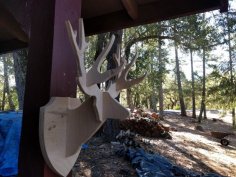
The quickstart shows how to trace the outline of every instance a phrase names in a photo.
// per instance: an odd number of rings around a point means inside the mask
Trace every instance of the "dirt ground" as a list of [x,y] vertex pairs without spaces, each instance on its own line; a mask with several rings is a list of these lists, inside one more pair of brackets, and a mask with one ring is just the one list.
[[[175,113],[165,115],[164,120],[160,123],[176,128],[177,131],[171,131],[172,140],[148,138],[139,136],[135,139],[145,150],[155,152],[160,154],[171,160],[173,163],[185,168],[190,169],[194,171],[206,173],[211,172],[220,174],[224,176],[232,177],[236,177],[236,131],[233,131],[230,124],[230,117],[218,118],[219,116],[215,114],[210,114],[209,118],[203,121],[201,125],[204,131],[196,130],[196,126],[199,125],[193,118],[187,117],[182,117]],[[79,158],[74,168],[74,177],[128,177],[137,176],[129,161],[123,158],[118,156],[115,152],[118,146],[113,142],[107,142],[101,137],[93,137],[87,142],[88,148],[81,151]],[[220,143],[220,139],[215,138],[210,135],[210,131],[230,132],[235,134],[227,137],[230,141],[230,146],[222,146]],[[215,117],[215,121],[211,120]]]

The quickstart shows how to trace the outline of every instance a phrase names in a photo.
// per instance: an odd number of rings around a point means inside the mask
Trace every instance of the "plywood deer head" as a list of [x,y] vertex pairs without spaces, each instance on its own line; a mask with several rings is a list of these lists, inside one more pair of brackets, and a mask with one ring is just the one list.
[[[84,143],[100,128],[107,118],[124,119],[129,116],[129,111],[118,102],[115,99],[119,94],[121,90],[129,87],[142,81],[145,76],[132,80],[127,80],[127,75],[132,65],[134,64],[136,57],[128,64],[124,58],[120,57],[120,54],[115,54],[114,59],[117,67],[102,73],[99,72],[101,66],[112,46],[115,38],[112,36],[109,42],[98,57],[90,70],[86,73],[84,62],[84,56],[87,45],[84,32],[83,20],[79,19],[79,30],[78,44],[77,41],[77,32],[74,31],[69,21],[66,22],[67,29],[69,38],[76,57],[77,69],[77,83],[81,90],[90,97],[86,101],[82,103],[77,98],[59,97],[53,97],[47,105],[41,108],[40,113],[40,144],[44,158],[49,167],[61,176],[67,176],[78,157],[82,144]],[[100,90],[97,84],[105,82],[114,77],[113,81],[108,86],[105,91]]]

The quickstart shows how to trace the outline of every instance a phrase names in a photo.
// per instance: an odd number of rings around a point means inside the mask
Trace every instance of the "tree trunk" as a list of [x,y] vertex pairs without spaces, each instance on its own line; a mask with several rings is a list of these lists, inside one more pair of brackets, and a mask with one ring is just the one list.
[[206,58],[205,54],[206,50],[204,48],[203,50],[203,82],[202,91],[202,95],[201,108],[200,113],[198,117],[198,122],[201,123],[202,119],[202,113],[204,113],[204,119],[206,119],[207,118],[206,113],[206,107],[205,103],[206,99],[206,88],[205,83],[206,85],[206,81],[205,74],[206,76],[205,72]]
[[[106,44],[106,38],[107,40],[106,35],[106,33],[101,33],[103,34],[99,34],[97,35],[96,50],[94,58],[94,62],[96,60],[99,55],[102,51],[104,47]],[[96,132],[95,136],[99,136],[103,135],[103,131],[104,127],[103,126]],[[100,84],[102,83],[99,83],[97,84],[100,89],[101,86]],[[85,95],[86,98],[89,96]]]
[[171,102],[171,108],[169,109],[174,109],[175,103],[176,102],[171,99],[173,98],[169,98],[169,99]]
[[160,78],[159,89],[159,115],[160,119],[163,119],[164,113],[164,103],[163,88],[163,74],[164,76],[163,72],[164,64],[161,54],[161,40],[159,37],[158,44],[158,48],[160,49],[158,49],[159,67],[160,76],[159,80]]
[[[94,62],[96,60],[99,55],[102,51],[105,46],[106,38],[106,33],[101,33],[103,34],[98,34],[97,37],[96,50],[94,58]],[[99,88],[101,87],[101,83],[99,83],[97,84]],[[85,97],[88,97],[86,94]]]
[[96,50],[94,60],[96,60],[96,59],[99,55],[99,53],[100,55],[105,45],[106,39],[106,33],[101,33],[103,34],[98,34],[97,37]]
[[129,89],[126,89],[126,95],[127,103],[128,107],[132,110],[134,109],[134,106],[132,98],[131,88],[127,88]]
[[139,93],[135,93],[134,103],[135,107],[136,107],[140,108],[141,106],[141,101],[140,94]]
[[232,111],[232,122],[233,128],[236,128],[236,119],[235,112],[235,108],[233,108]]
[[[232,55],[231,40],[230,32],[229,21],[229,17],[227,12],[227,23],[228,43],[229,58],[230,70],[230,76],[231,84],[233,84],[233,66]],[[236,128],[236,120],[235,113],[235,109],[233,106],[232,111],[232,124],[233,128]]]
[[[111,48],[111,49],[107,56],[107,61],[108,59],[107,66],[107,70],[116,68],[116,65],[113,59],[113,56],[116,52],[117,54],[117,49],[121,47],[122,40],[123,30],[117,30],[119,31],[115,31],[110,33],[110,38],[113,34],[115,36],[115,40],[112,47]],[[111,79],[107,82],[107,86],[110,81],[111,83],[113,79]],[[115,98],[119,101],[120,97],[120,95],[117,96],[119,97]]]
[[155,112],[157,112],[157,99],[155,95],[151,95],[149,99],[150,104],[150,108]]
[[6,89],[5,82],[5,78],[4,80],[3,91],[2,100],[1,107],[1,111],[4,111],[5,109],[5,104],[6,96],[5,98],[6,91],[5,87]]
[[[119,122],[121,121],[109,118],[104,124],[102,128],[103,130],[103,134],[104,134],[107,141],[111,141],[115,140],[116,135],[119,133],[120,129]],[[117,30],[119,31],[111,32],[110,34],[110,38],[113,34],[116,37],[112,47],[110,51],[107,56],[108,63],[107,64],[107,69],[114,69],[116,66],[114,61],[113,60],[113,54],[117,52],[117,48],[121,46],[122,38],[123,31],[121,30]],[[119,101],[119,95],[116,99]],[[107,83],[108,85],[108,82]]]
[[[127,104],[130,109],[133,110],[135,106],[134,107],[134,103],[132,97],[132,92],[131,88],[127,88],[129,89],[126,89],[126,94]],[[130,49],[133,44],[134,43],[131,44],[126,46],[125,51],[125,57],[128,63],[128,61],[130,53]]]
[[196,118],[196,112],[195,97],[195,82],[194,77],[193,62],[193,53],[192,49],[190,49],[190,53],[191,65],[191,74],[192,82],[191,80],[192,88],[192,117],[195,118]]
[[181,116],[186,116],[186,110],[184,101],[183,96],[182,86],[181,83],[180,70],[179,66],[178,51],[177,43],[178,42],[174,41],[175,54],[176,66],[176,74],[177,78],[178,90],[180,105],[181,111]]
[[25,89],[25,79],[27,67],[28,53],[28,49],[24,49],[17,51],[13,52],[14,67],[15,75],[16,88],[18,99],[19,106],[19,110],[23,110],[24,97]]
[[8,97],[8,101],[10,109],[11,110],[15,110],[15,106],[13,102],[11,92],[10,94],[9,81],[8,67],[10,66],[8,66],[9,60],[8,62],[8,57],[6,55],[3,57],[3,61],[4,75],[4,95],[3,93],[4,100],[2,104],[2,108],[4,111],[5,103],[5,95],[6,93]]
[[204,102],[203,106],[204,110],[203,108],[204,115],[204,119],[208,118],[207,117],[206,112],[206,51],[204,48],[203,53],[203,93],[202,91],[203,97],[203,102]]

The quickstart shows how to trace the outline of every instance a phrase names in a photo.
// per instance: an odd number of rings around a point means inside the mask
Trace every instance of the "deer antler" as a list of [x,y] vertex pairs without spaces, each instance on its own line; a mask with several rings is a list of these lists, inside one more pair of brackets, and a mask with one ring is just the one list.
[[[114,55],[114,59],[116,62],[116,68],[107,71],[103,73],[100,73],[99,70],[105,58],[110,50],[115,38],[116,37],[112,36],[109,42],[98,57],[90,70],[86,74],[84,63],[84,53],[87,46],[85,39],[83,20],[79,18],[79,46],[77,43],[77,32],[74,32],[72,27],[69,21],[66,22],[69,38],[71,42],[73,48],[76,54],[78,70],[78,85],[85,94],[95,97],[94,103],[97,114],[98,121],[104,121],[104,115],[107,110],[103,108],[104,100],[105,95],[108,95],[105,92],[101,94],[101,91],[96,84],[104,82],[115,76],[117,77],[114,82],[108,87],[107,91],[112,98],[117,97],[121,90],[132,86],[140,82],[144,79],[146,75],[136,79],[131,80],[127,80],[127,75],[131,68],[131,67],[135,62],[137,58],[137,54],[130,63],[126,65],[125,59],[120,57],[120,50],[118,50],[118,54]],[[125,69],[123,68],[125,64]]]
[[66,21],[66,25],[71,44],[75,52],[77,60],[78,76],[77,81],[78,79],[78,85],[84,93],[91,96],[95,96],[100,90],[97,86],[96,84],[104,82],[108,80],[116,75],[121,71],[122,67],[123,66],[120,66],[114,69],[106,71],[107,72],[101,73],[99,71],[100,67],[111,48],[113,44],[115,39],[114,34],[111,38],[109,42],[98,57],[90,70],[86,73],[85,69],[84,60],[84,56],[85,50],[87,47],[87,43],[85,40],[84,28],[82,19],[79,19],[79,46],[77,43],[77,32],[74,32],[74,31],[69,21]]
[[[127,76],[132,66],[135,62],[137,58],[137,53],[135,56],[128,65],[127,63],[126,65],[126,61],[124,57],[121,58],[120,55],[120,49],[118,49],[117,54],[115,54],[113,58],[114,58],[116,65],[119,66],[119,62],[121,66],[125,65],[125,68],[116,79],[115,81],[108,86],[107,91],[110,92],[113,98],[116,98],[119,94],[122,89],[126,89],[131,87],[136,84],[140,83],[146,77],[146,73],[142,76],[138,78],[130,80],[127,80]],[[120,63],[119,61],[120,59]]]
[[[123,64],[114,69],[101,73],[99,71],[101,65],[109,51],[114,41],[114,36],[111,37],[110,41],[100,54],[90,70],[86,73],[84,63],[84,53],[87,46],[87,44],[85,40],[84,28],[82,19],[79,19],[79,46],[77,43],[77,32],[74,32],[74,31],[69,21],[66,22],[66,25],[68,33],[69,38],[71,42],[71,44],[75,52],[77,60],[78,74],[77,80],[78,84],[78,85],[84,93],[90,96],[95,98],[94,101],[94,105],[96,112],[96,116],[99,121],[103,121],[108,117],[103,117],[106,116],[104,115],[109,116],[108,111],[106,111],[110,108],[104,108],[104,100],[106,100],[106,102],[110,102],[109,107],[110,106],[114,104],[110,103],[113,102],[105,92],[104,93],[98,88],[97,83],[102,83],[119,74],[123,68]],[[127,116],[130,114],[126,111],[122,114]],[[118,104],[115,106],[119,107],[122,106]],[[120,108],[121,112],[125,110]],[[120,118],[119,115],[118,118]]]

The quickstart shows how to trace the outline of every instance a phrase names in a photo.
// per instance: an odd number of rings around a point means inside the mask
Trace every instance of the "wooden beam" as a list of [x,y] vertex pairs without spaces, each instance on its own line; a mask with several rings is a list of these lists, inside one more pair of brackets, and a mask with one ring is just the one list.
[[138,18],[138,6],[136,1],[134,0],[121,0],[126,10],[130,17],[134,20]]
[[100,33],[111,31],[134,26],[146,24],[161,21],[170,19],[194,14],[209,11],[218,9],[222,8],[222,2],[227,2],[227,0],[177,0],[179,1],[173,0],[164,0],[160,1],[156,1],[151,3],[144,4],[138,7],[139,17],[135,20],[130,19],[132,18],[127,18],[127,14],[126,10],[123,10],[108,14],[92,18],[84,18],[84,23],[85,27],[86,35],[90,35]]
[[0,54],[1,54],[13,51],[19,49],[28,47],[28,43],[23,42],[16,39],[11,39],[13,40],[1,41],[0,44]]
[[0,27],[4,30],[8,31],[12,36],[13,38],[17,38],[19,40],[23,42],[28,42],[28,38],[29,39],[27,35],[22,29],[20,25],[14,17],[4,6],[0,1]]
[[76,73],[76,68],[75,59],[67,35],[65,25],[65,20],[70,20],[76,28],[77,21],[80,16],[81,8],[81,0],[41,0],[39,1],[33,1],[31,18],[32,16],[31,27],[31,35],[29,47],[29,57],[27,69],[25,97],[24,104],[22,128],[20,149],[19,162],[19,177],[59,177],[48,168],[44,161],[41,151],[39,141],[39,111],[40,107],[46,105],[51,96],[62,96],[75,97],[76,93],[76,81],[75,77]]
[[26,81],[25,94],[23,116],[21,139],[20,145],[19,164],[19,177],[44,177],[44,172],[45,164],[41,152],[39,142],[38,130],[39,124],[39,107],[47,103],[49,99],[50,95],[50,79],[52,59],[53,33],[54,15],[55,1],[40,0],[42,1],[34,1],[32,8],[31,35],[29,46],[29,56],[27,68]]

